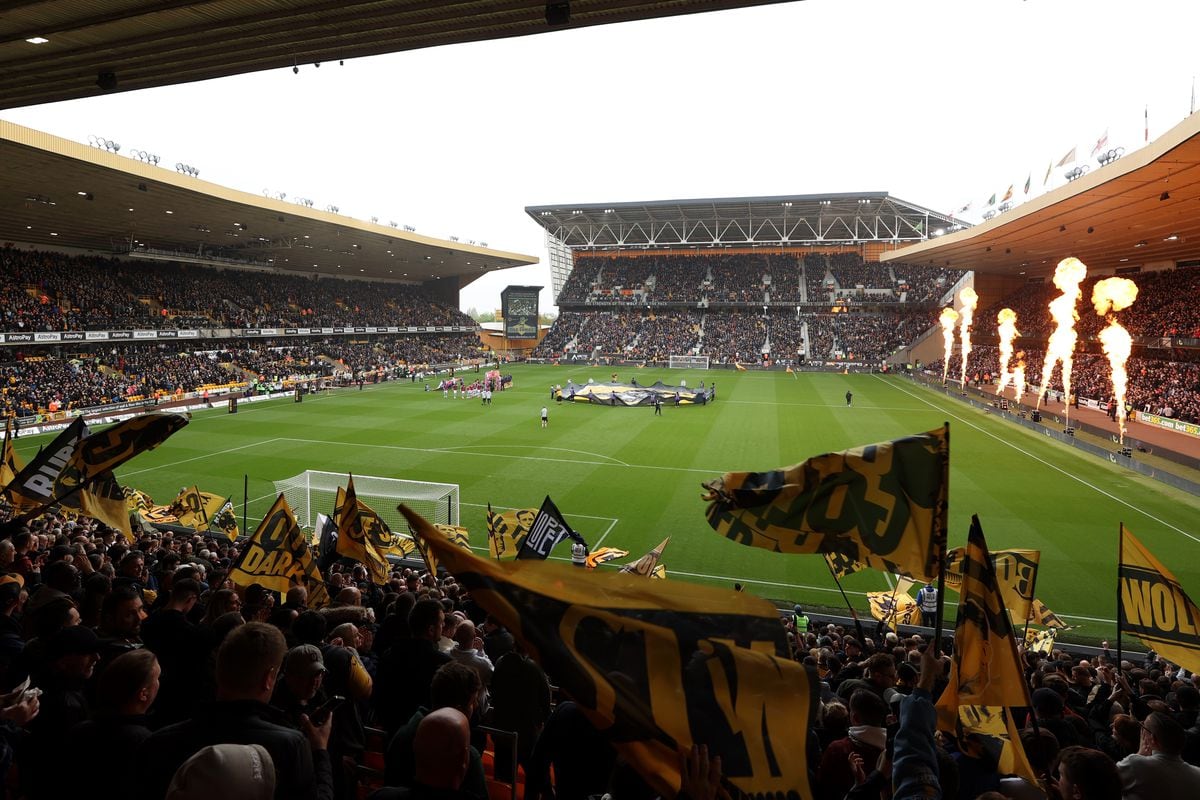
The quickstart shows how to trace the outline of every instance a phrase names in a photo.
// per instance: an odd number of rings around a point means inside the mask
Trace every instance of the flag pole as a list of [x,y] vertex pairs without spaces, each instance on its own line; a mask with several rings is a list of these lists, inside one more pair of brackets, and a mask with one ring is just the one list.
[[1036,596],[1036,589],[1037,571],[1035,571],[1030,587],[1030,602],[1027,610],[1023,634],[1024,640],[1027,641],[1027,635],[1031,617],[1033,613],[1033,603]]
[[1116,638],[1117,651],[1116,660],[1116,668],[1118,676],[1121,674],[1122,652],[1121,600],[1120,576],[1121,566],[1123,562],[1123,544],[1124,540],[1123,531],[1124,531],[1123,522],[1120,522],[1118,532],[1118,572],[1116,586],[1116,623],[1117,627]]
[[247,515],[248,501],[248,474],[244,473],[244,484],[243,507],[243,518],[242,531],[248,531]]
[[856,611],[850,602],[832,565],[826,560],[827,567],[829,570],[853,619],[859,637],[860,645],[865,645],[865,633],[860,620]]
[[933,637],[933,644],[934,648],[940,648],[943,626],[945,580],[946,564],[948,553],[948,497],[950,428],[949,421],[944,421],[945,450],[942,454],[943,482],[944,497],[942,501],[941,508],[936,511],[939,522],[940,559],[937,584],[937,603],[935,625]]

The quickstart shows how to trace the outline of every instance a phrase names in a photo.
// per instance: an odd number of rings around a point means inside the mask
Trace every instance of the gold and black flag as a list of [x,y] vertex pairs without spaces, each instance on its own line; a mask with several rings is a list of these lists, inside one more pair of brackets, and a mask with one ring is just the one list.
[[879,570],[931,581],[938,574],[945,552],[949,449],[949,426],[888,442],[817,456],[794,466],[766,472],[731,472],[704,484],[708,524],[732,541],[781,553],[812,554],[836,553]]
[[894,629],[899,625],[918,625],[921,621],[920,607],[910,593],[914,583],[910,578],[897,578],[897,584],[892,590],[867,592],[867,597],[871,616]]
[[[619,573],[639,575],[647,577],[656,577],[655,572],[659,567],[662,554],[670,540],[669,536],[658,545],[635,562],[621,566]],[[659,577],[665,577],[665,571]]]
[[365,504],[358,500],[352,477],[350,475],[345,492],[338,492],[342,502],[337,511],[338,533],[336,548],[338,554],[355,560],[365,565],[373,583],[377,585],[386,585],[389,575],[389,565],[384,553],[376,543],[380,541],[390,542],[392,535],[383,519]]
[[296,584],[308,588],[308,607],[318,608],[328,604],[330,599],[309,544],[283,494],[280,495],[247,543],[241,555],[230,569],[229,576],[237,585],[248,586],[257,582],[269,590],[283,593]]
[[413,527],[476,602],[512,633],[659,794],[674,797],[680,789],[680,751],[701,743],[722,760],[723,786],[734,798],[775,796],[811,800],[805,741],[816,704],[816,676],[786,656],[786,644],[775,607],[751,595],[689,584],[666,584],[611,572],[594,572],[546,562],[499,562],[475,556],[448,543],[421,517],[404,506],[399,507]]
[[155,448],[176,432],[188,424],[189,416],[169,413],[150,413],[120,422],[97,433],[92,433],[81,440],[71,457],[71,466],[76,470],[83,481],[106,471],[112,471],[140,453]]
[[116,480],[112,472],[107,471],[94,478],[86,487],[78,491],[71,491],[73,475],[65,470],[58,480],[58,485],[66,491],[60,504],[64,508],[92,518],[122,533],[128,543],[133,543],[135,539],[132,529],[125,490]]
[[56,497],[55,490],[60,475],[66,467],[78,445],[89,433],[83,417],[79,416],[48,445],[41,450],[9,483],[3,492],[17,513],[28,513],[50,505]]
[[489,551],[492,557],[498,560],[502,558],[515,556],[520,549],[524,539],[539,511],[532,508],[511,510],[499,513],[494,512],[489,503],[487,513]]
[[[434,527],[449,543],[466,551],[470,551],[469,531],[463,527],[440,523],[435,523]],[[436,551],[428,547],[421,539],[420,533],[410,526],[410,530],[414,530],[412,540],[415,544],[416,548],[425,562],[429,572],[436,576],[438,571],[439,561]]]
[[1017,648],[1017,638],[977,516],[973,517],[964,554],[953,658],[949,683],[936,704],[939,729],[954,734],[962,747],[986,746],[999,753],[999,769],[1002,774],[1017,774],[1036,784],[1036,777],[1025,755],[1011,712],[1013,707],[1030,707],[1032,703]]
[[24,466],[14,447],[14,424],[13,419],[10,415],[6,420],[3,447],[3,451],[0,455],[0,487],[5,487],[21,472]]
[[594,569],[601,564],[614,560],[625,557],[629,555],[628,551],[617,548],[606,546],[601,546],[590,552],[586,558],[585,565],[588,569]]
[[1122,524],[1120,530],[1121,540],[1118,579],[1119,588],[1118,621],[1121,633],[1132,635],[1163,658],[1192,672],[1200,671],[1200,610],[1185,592],[1176,577]]
[[238,539],[239,531],[232,501],[219,495],[201,491],[194,485],[183,490],[171,505],[178,524],[202,533],[215,529],[220,531],[232,541]]
[[[1022,625],[1032,614],[1033,595],[1040,558],[1040,550],[994,550],[990,554],[1001,593],[1014,621]],[[948,552],[944,587],[957,591],[961,588],[964,564],[967,558],[965,548],[954,548]]]

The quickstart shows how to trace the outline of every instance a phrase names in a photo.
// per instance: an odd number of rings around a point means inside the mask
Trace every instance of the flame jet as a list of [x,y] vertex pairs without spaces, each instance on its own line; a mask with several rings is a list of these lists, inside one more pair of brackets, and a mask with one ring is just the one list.
[[1110,362],[1112,381],[1120,437],[1122,444],[1126,431],[1126,417],[1125,404],[1128,382],[1126,364],[1131,352],[1131,338],[1126,329],[1118,323],[1113,313],[1130,307],[1136,299],[1139,290],[1134,282],[1125,278],[1112,277],[1097,282],[1092,292],[1092,302],[1097,314],[1107,319],[1110,324],[1099,333],[1103,349]]
[[1056,268],[1053,281],[1062,294],[1049,303],[1049,311],[1057,326],[1047,341],[1047,352],[1041,375],[1041,385],[1037,403],[1038,409],[1048,389],[1055,365],[1061,361],[1064,390],[1065,415],[1069,423],[1073,354],[1078,336],[1074,326],[1078,316],[1076,305],[1082,294],[1080,285],[1087,275],[1087,267],[1075,257],[1069,257],[1059,262]]
[[1010,308],[1002,308],[997,315],[1000,356],[1000,381],[996,396],[1001,396],[1012,375],[1009,372],[1008,366],[1013,354],[1013,342],[1019,334],[1016,328],[1017,313]]
[[1012,379],[1014,386],[1014,399],[1019,402],[1024,394],[1025,388],[1025,370],[1024,351],[1017,353],[1018,364],[1012,371]]
[[954,327],[959,315],[953,308],[947,307],[942,310],[939,318],[939,322],[942,328],[945,353],[944,358],[943,385],[947,381],[950,362],[952,356],[954,340]]
[[962,361],[961,368],[961,381],[965,392],[969,356],[972,350],[970,327],[973,322],[973,315],[978,303],[978,295],[972,287],[964,287],[959,294],[959,299],[961,306],[959,325]]

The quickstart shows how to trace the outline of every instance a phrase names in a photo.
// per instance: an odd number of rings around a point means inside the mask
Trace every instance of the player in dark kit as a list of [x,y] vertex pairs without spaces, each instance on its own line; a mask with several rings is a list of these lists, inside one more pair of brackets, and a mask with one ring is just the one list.
[[847,390],[845,397],[847,407],[850,407],[852,403],[852,395],[851,391]]

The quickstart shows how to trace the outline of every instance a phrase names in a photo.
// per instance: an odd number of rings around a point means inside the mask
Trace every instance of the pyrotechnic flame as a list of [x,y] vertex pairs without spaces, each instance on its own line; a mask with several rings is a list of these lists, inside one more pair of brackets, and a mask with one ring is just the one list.
[[1018,362],[1017,366],[1012,370],[1012,379],[1014,386],[1014,399],[1019,402],[1024,394],[1025,388],[1025,370],[1024,353],[1022,352],[1017,354]]
[[1062,294],[1049,303],[1049,311],[1057,326],[1047,341],[1047,352],[1041,375],[1041,386],[1037,402],[1038,408],[1048,389],[1055,365],[1061,361],[1064,390],[1065,414],[1069,425],[1071,386],[1071,373],[1073,362],[1073,354],[1077,340],[1077,333],[1074,326],[1077,319],[1076,304],[1082,293],[1078,285],[1086,278],[1087,267],[1075,257],[1068,257],[1057,264],[1053,281]]
[[940,315],[939,320],[943,333],[945,354],[944,359],[943,384],[947,380],[950,361],[952,355],[954,339],[954,330],[955,324],[959,317],[958,313],[952,308],[948,307],[943,309]]
[[961,369],[961,380],[964,387],[966,386],[966,378],[968,366],[968,359],[972,349],[971,343],[970,328],[973,322],[973,314],[978,302],[978,295],[971,287],[964,287],[959,294],[959,299],[961,306],[961,314],[959,324],[962,360]]
[[997,396],[1002,394],[1011,377],[1008,368],[1009,363],[1013,354],[1013,342],[1019,334],[1016,328],[1017,313],[1009,308],[1002,308],[997,315],[998,326],[1000,358],[1000,381]]
[[1120,311],[1132,305],[1139,293],[1135,283],[1129,279],[1113,277],[1099,281],[1093,289],[1092,302],[1097,314],[1108,318],[1109,325],[1098,334],[1104,351],[1109,360],[1112,374],[1112,381],[1120,438],[1123,444],[1126,427],[1125,403],[1128,383],[1126,364],[1131,352],[1131,337],[1110,312]]

